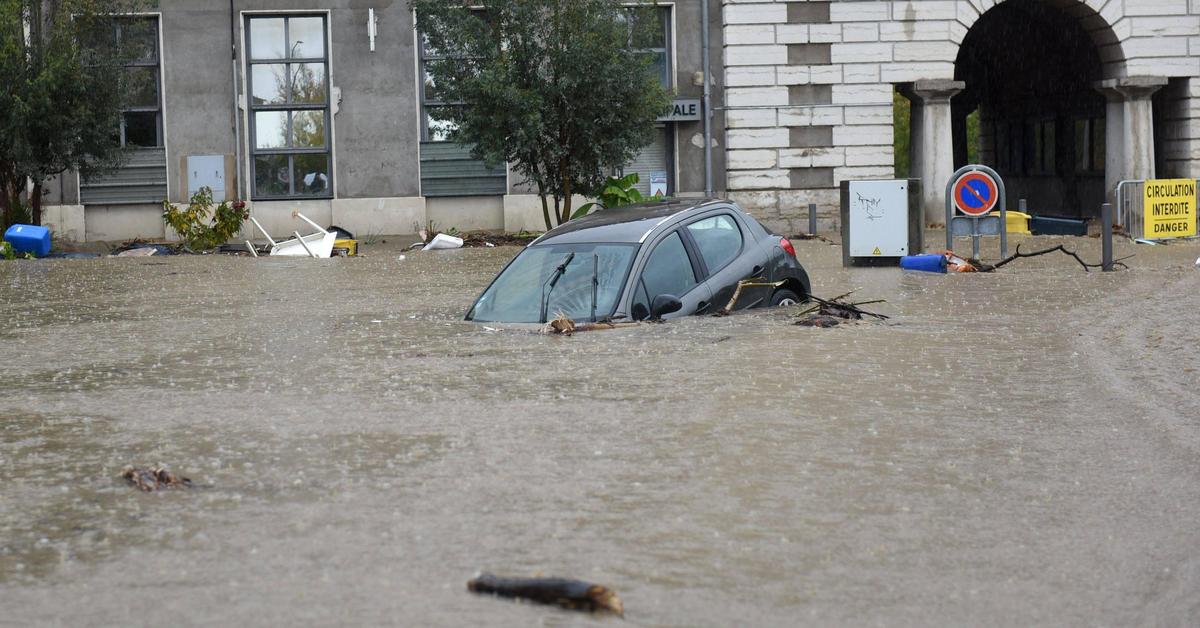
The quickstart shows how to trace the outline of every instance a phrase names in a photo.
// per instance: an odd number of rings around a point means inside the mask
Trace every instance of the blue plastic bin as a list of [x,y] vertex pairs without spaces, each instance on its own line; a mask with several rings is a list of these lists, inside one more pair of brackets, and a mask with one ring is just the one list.
[[51,247],[51,237],[49,229],[39,226],[19,224],[14,224],[5,232],[4,240],[8,242],[16,253],[30,253],[39,258],[49,254]]
[[904,256],[900,258],[900,267],[906,270],[910,270],[939,273],[947,273],[948,260],[945,255],[939,254],[923,254],[912,256]]

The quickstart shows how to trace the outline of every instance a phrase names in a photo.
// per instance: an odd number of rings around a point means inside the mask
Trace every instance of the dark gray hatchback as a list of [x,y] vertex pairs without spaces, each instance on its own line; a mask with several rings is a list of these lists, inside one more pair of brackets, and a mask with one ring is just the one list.
[[716,312],[727,304],[740,280],[762,277],[770,283],[783,282],[779,288],[744,288],[734,309],[796,303],[808,299],[811,284],[789,241],[766,230],[760,223],[732,202],[712,199],[689,199],[648,203],[604,210],[566,223],[542,235],[508,263],[466,314],[466,320],[511,323],[539,323],[560,313],[576,321],[636,320]]

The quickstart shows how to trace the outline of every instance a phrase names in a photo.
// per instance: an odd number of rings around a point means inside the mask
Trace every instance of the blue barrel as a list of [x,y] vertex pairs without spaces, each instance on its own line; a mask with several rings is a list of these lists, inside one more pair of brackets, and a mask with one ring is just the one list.
[[30,253],[37,257],[41,257],[49,254],[51,247],[51,237],[49,229],[39,226],[19,224],[14,224],[5,232],[4,240],[8,242],[16,253]]
[[941,254],[923,254],[912,256],[904,256],[900,258],[900,266],[902,269],[927,272],[942,273],[946,273],[948,262],[946,257]]

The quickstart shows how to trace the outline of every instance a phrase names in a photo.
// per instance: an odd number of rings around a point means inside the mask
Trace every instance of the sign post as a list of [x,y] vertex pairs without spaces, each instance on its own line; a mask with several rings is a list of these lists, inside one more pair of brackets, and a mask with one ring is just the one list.
[[[1007,227],[1005,187],[1001,178],[993,169],[982,165],[968,165],[956,171],[947,184],[946,195],[946,215],[947,249],[952,250],[954,236],[970,236],[972,240],[973,259],[978,259],[980,254],[979,237],[985,235],[1000,235],[1001,257],[1007,257]],[[1000,216],[988,215],[995,207],[999,207]],[[955,216],[956,210],[964,215]]]
[[1197,236],[1197,206],[1196,181],[1192,179],[1171,179],[1169,180],[1147,180],[1144,185],[1144,200],[1143,209],[1144,239],[1153,240]]

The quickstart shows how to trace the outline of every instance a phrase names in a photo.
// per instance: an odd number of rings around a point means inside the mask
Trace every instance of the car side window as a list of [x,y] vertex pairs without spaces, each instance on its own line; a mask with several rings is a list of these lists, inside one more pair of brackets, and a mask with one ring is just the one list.
[[721,214],[688,224],[687,228],[703,258],[710,274],[718,271],[738,256],[742,248],[743,238],[741,231],[732,217],[726,214]]
[[663,294],[670,294],[680,297],[698,284],[688,254],[678,233],[673,232],[657,244],[648,259],[635,294],[635,304],[644,301],[647,308],[654,297]]

